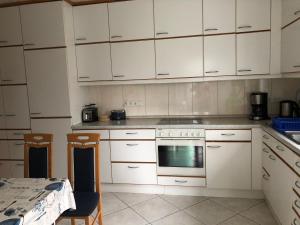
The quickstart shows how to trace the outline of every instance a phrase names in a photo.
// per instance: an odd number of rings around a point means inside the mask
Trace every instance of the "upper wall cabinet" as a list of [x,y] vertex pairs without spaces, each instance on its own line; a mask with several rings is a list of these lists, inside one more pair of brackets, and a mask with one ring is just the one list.
[[20,45],[22,44],[22,40],[21,25],[20,18],[19,7],[8,7],[6,8],[0,8],[0,31],[1,29],[0,36],[0,46],[16,45]]
[[0,70],[1,84],[22,84],[26,83],[26,79],[25,70],[23,49],[22,45],[18,47],[10,47],[0,48]]
[[109,41],[108,12],[107,4],[93,4],[91,5],[79,6],[73,7],[74,19],[74,23],[75,43],[104,42]]
[[282,26],[285,26],[296,19],[300,17],[300,1],[298,0],[282,0]]
[[236,32],[235,31],[235,13],[236,7],[235,0],[203,0],[203,12],[204,34],[226,33]]
[[122,80],[145,79],[151,79],[155,78],[155,56],[154,41],[138,41],[136,42],[128,42],[112,43],[111,46],[112,68],[113,76],[113,80]]
[[154,0],[155,27],[155,38],[168,37],[181,36],[198,35],[202,35],[202,0]]
[[190,38],[166,39],[156,41],[156,64],[157,78],[171,78],[188,77],[192,77],[203,76],[203,37],[194,37]]
[[154,36],[153,8],[153,0],[134,0],[132,1],[113,2],[108,5],[109,11],[110,35],[110,40],[113,41],[153,38]]
[[271,5],[270,0],[237,0],[237,18],[236,31],[239,32],[244,32],[260,30],[266,30],[270,29],[271,17],[270,15],[271,11]]
[[24,49],[40,48],[57,47],[66,45],[65,39],[64,22],[63,8],[64,2],[57,1],[55,2],[49,2],[36,4],[24,5],[20,7],[21,13],[22,27],[24,43]]
[[270,32],[260,32],[258,33],[252,33],[238,34],[237,37],[237,75],[261,74],[270,74]]

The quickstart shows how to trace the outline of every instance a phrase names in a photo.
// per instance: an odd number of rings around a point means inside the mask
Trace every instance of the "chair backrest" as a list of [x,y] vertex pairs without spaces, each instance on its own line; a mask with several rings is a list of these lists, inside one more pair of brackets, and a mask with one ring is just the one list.
[[[67,135],[68,143],[68,177],[72,185],[75,192],[96,192],[100,193],[100,184],[101,180],[100,175],[100,148],[99,150],[100,135],[96,133],[73,133]],[[96,185],[96,190],[94,189]]]
[[52,134],[38,133],[31,134],[24,134],[24,177],[29,178],[52,178],[52,146],[53,136]]

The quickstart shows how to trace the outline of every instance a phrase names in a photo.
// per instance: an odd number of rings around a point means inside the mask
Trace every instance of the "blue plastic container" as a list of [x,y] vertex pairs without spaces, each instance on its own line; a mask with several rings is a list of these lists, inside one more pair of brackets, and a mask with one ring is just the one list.
[[299,117],[295,118],[290,118],[274,117],[272,120],[272,127],[277,130],[281,132],[290,131],[300,131],[300,119]]

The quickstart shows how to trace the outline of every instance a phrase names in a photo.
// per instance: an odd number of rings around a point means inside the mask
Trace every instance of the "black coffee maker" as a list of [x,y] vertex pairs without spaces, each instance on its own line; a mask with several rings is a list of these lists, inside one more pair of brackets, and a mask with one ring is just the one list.
[[262,120],[269,119],[268,114],[268,93],[264,92],[255,92],[250,94],[250,101],[252,109],[250,116],[250,119],[253,120]]

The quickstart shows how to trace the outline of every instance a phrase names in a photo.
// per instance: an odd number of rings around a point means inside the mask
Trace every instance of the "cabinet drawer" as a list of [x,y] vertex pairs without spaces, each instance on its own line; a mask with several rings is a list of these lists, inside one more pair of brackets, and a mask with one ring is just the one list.
[[8,141],[8,145],[10,157],[10,159],[23,160],[24,158],[24,142],[22,141]]
[[7,135],[7,138],[10,139],[24,139],[24,134],[32,133],[31,132],[31,130],[8,130],[6,131]]
[[117,183],[138,184],[157,184],[156,168],[156,164],[152,164],[130,163],[112,163],[112,173],[113,183]]
[[12,161],[11,164],[11,168],[12,174],[10,175],[14,178],[23,178],[24,176],[24,162],[22,161]]
[[199,186],[203,187],[206,186],[206,180],[205,178],[201,178],[183,177],[172,177],[158,176],[158,184],[161,185],[167,185],[174,186],[172,185],[179,186]]
[[0,139],[6,139],[7,138],[6,131],[4,130],[0,130]]
[[206,130],[206,140],[209,141],[251,141],[251,130]]
[[111,141],[111,159],[112,161],[133,162],[156,162],[155,141]]
[[153,129],[140,129],[138,130],[110,130],[110,135],[111,139],[155,139],[155,130]]
[[99,133],[100,135],[100,137],[101,141],[103,139],[107,139],[105,140],[109,139],[109,131],[107,130],[73,130],[73,133]]
[[273,153],[271,151],[263,142],[262,149],[262,164],[265,169],[269,172],[270,170],[269,165],[268,161],[269,163],[269,155]]
[[6,178],[10,178],[11,176],[11,162],[9,161],[0,161],[0,177]]

